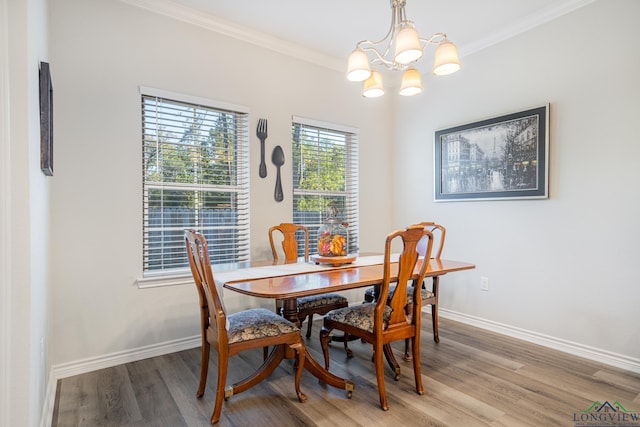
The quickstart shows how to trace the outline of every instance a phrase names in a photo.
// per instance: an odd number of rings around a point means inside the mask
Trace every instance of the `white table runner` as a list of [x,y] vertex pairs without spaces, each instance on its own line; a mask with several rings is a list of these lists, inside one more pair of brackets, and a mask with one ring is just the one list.
[[[332,265],[320,264],[316,265],[313,261],[307,263],[303,262],[295,263],[264,266],[246,268],[237,270],[221,271],[217,273],[214,270],[214,277],[217,285],[222,285],[227,283],[255,279],[259,279],[302,274],[332,270],[383,264],[384,259],[384,255],[367,256],[357,257],[355,261],[349,264],[344,264],[336,267]],[[393,263],[398,260],[399,254],[392,254],[391,259]]]

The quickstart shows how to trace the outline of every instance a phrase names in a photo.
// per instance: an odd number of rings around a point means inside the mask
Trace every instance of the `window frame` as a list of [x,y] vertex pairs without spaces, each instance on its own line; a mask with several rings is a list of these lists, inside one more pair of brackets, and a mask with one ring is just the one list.
[[[155,188],[175,189],[180,187],[187,195],[192,190],[199,193],[213,195],[218,192],[231,192],[237,194],[236,199],[243,202],[236,207],[238,215],[233,225],[235,229],[234,238],[238,240],[239,252],[235,260],[230,262],[243,262],[248,260],[250,255],[250,230],[249,217],[250,213],[249,146],[249,111],[247,107],[199,97],[177,93],[155,88],[140,86],[140,92],[139,99],[141,103],[140,113],[144,115],[145,99],[155,98],[157,103],[164,102],[178,104],[186,104],[197,109],[209,110],[217,114],[222,112],[231,114],[238,123],[234,140],[235,147],[233,153],[236,160],[235,167],[232,175],[235,181],[232,186],[200,182],[199,184],[187,184],[176,181],[147,181],[145,177],[145,150],[147,146],[145,139],[145,118],[141,115],[142,181],[142,192],[141,196],[143,217],[141,226],[142,236],[142,263],[141,267],[142,277],[136,281],[139,288],[184,284],[193,282],[188,264],[173,268],[149,269],[145,260],[150,249],[148,238],[150,225],[148,221],[149,197],[149,190]],[[218,223],[214,223],[207,226],[211,228]],[[176,226],[167,225],[168,230]]]

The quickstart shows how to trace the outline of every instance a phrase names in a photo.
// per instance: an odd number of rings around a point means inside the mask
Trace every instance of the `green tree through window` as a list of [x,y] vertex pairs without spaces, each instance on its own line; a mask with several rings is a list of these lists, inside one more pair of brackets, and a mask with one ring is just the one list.
[[247,261],[249,255],[248,240],[248,165],[246,138],[248,129],[246,113],[242,113],[143,94],[142,99],[143,127],[143,199],[144,208],[143,229],[143,263],[145,272],[169,272],[175,269],[183,269],[189,266],[184,247],[183,233],[185,228],[196,228],[215,244],[210,246],[212,263]]

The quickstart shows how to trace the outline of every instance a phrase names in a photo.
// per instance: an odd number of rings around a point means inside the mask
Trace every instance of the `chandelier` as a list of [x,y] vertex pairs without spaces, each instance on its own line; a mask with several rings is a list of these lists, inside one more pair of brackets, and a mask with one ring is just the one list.
[[[420,38],[415,28],[414,23],[406,18],[405,8],[406,0],[390,0],[392,11],[391,26],[384,38],[378,41],[364,40],[358,42],[354,51],[350,54],[348,61],[347,80],[358,82],[364,81],[363,96],[368,97],[377,97],[384,94],[382,75],[375,68],[384,67],[390,70],[404,71],[399,95],[412,96],[422,92],[422,85],[419,71],[410,65],[422,57],[424,48],[431,44],[437,45],[435,52],[433,71],[434,75],[448,75],[461,69],[456,46],[448,40],[445,33],[436,33],[427,38]],[[393,56],[389,55],[394,47]]]

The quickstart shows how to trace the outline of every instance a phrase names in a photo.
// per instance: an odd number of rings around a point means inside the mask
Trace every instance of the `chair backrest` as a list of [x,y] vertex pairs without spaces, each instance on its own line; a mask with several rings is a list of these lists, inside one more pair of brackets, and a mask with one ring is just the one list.
[[309,261],[309,231],[305,226],[289,223],[281,223],[280,225],[274,226],[269,229],[269,238],[274,261],[274,262],[278,262],[278,253],[275,245],[274,232],[279,231],[282,235],[282,246],[285,258],[285,262],[296,262],[298,258],[298,249],[300,242],[296,236],[296,233],[301,230],[303,232],[304,236],[302,244],[304,245],[304,257],[305,261]]
[[[434,248],[437,248],[437,253],[436,251],[434,259],[440,259],[441,257],[445,241],[446,233],[446,228],[443,226],[434,222],[422,222],[416,225],[421,225],[433,233]],[[418,244],[418,251],[421,257],[425,255],[426,247],[426,237]]]
[[[384,267],[383,281],[381,287],[381,295],[388,295],[391,278],[391,262],[392,242],[398,238],[402,240],[403,248],[398,261],[398,277],[394,291],[388,300],[380,297],[376,303],[374,326],[374,332],[381,333],[383,315],[386,305],[390,306],[392,310],[388,323],[387,330],[408,325],[405,308],[408,304],[407,297],[407,287],[415,283],[422,283],[427,271],[432,250],[433,242],[433,234],[423,224],[415,224],[403,230],[395,231],[387,236],[385,244]],[[411,324],[419,326],[421,305],[420,286],[414,286],[413,303],[413,310]],[[417,246],[423,237],[427,237],[427,245],[424,259],[421,263],[419,277],[414,281],[412,277],[419,260],[420,255],[417,250]]]
[[201,313],[202,331],[205,332],[212,323],[215,327],[210,332],[217,333],[218,340],[222,343],[227,341],[226,332],[228,326],[223,303],[216,287],[212,271],[207,243],[203,235],[191,229],[185,230],[185,242],[191,271],[198,291]]

